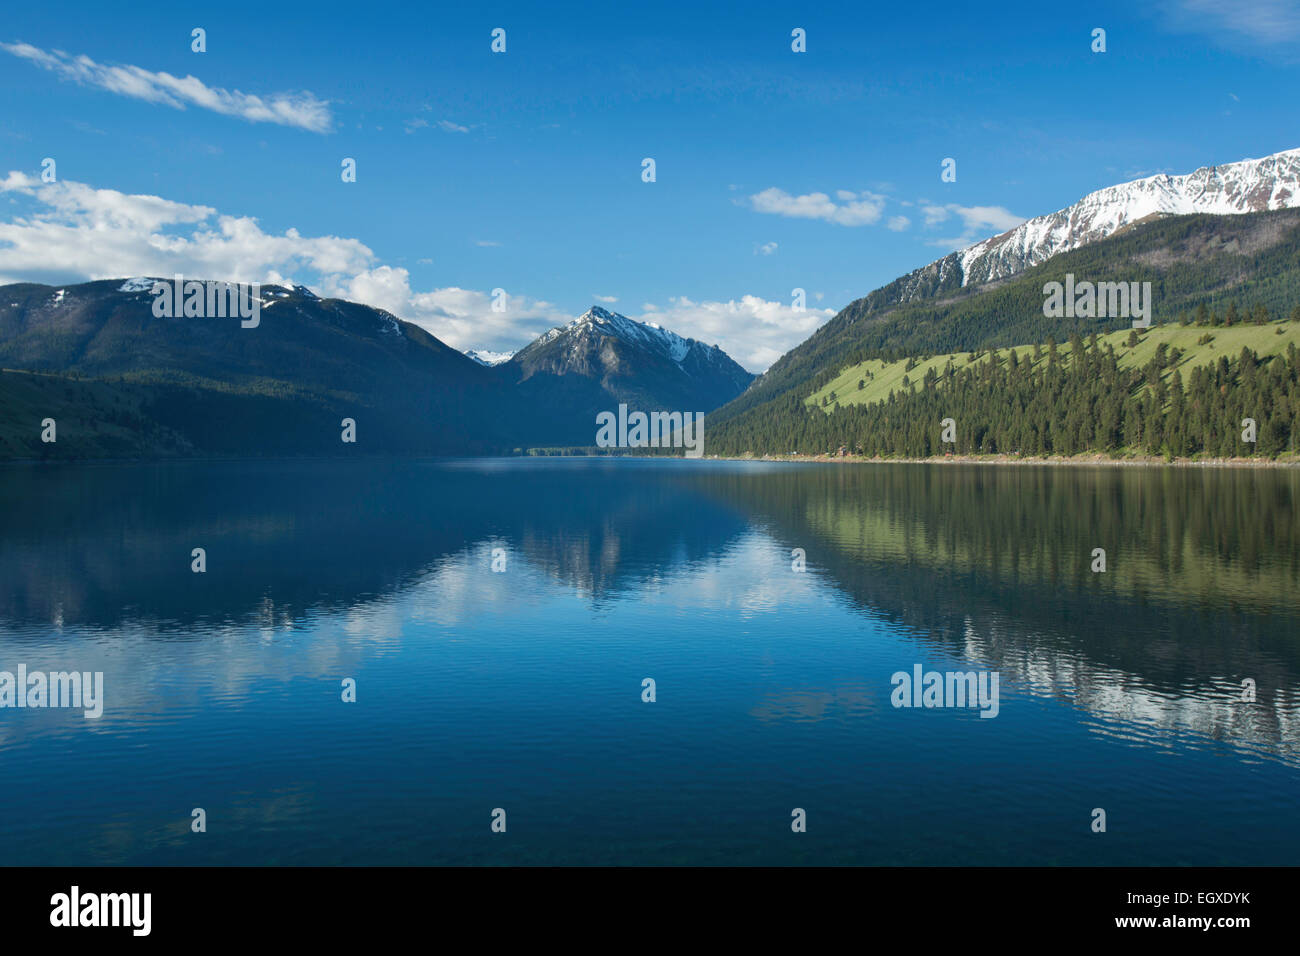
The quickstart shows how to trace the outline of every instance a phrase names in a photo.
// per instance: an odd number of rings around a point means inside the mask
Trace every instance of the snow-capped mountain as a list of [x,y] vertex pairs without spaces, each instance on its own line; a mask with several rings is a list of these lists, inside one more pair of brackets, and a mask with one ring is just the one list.
[[1153,217],[1202,213],[1228,215],[1300,207],[1300,149],[1292,149],[1261,158],[1202,168],[1185,175],[1159,175],[1101,189],[1057,212],[1033,218],[1006,232],[959,250],[903,277],[896,301],[905,302],[931,294],[938,289],[979,284],[1013,275],[1057,255],[1110,236],[1124,228]]
[[554,436],[556,444],[590,443],[595,412],[614,409],[622,402],[643,410],[709,412],[740,394],[754,377],[717,346],[710,346],[659,327],[594,306],[577,319],[546,332],[497,368],[519,389],[538,418],[538,431]]
[[489,367],[498,365],[511,359],[516,353],[515,351],[499,352],[483,349],[471,349],[463,351],[465,355],[481,365]]
[[668,357],[679,365],[694,346],[705,347],[692,339],[686,339],[653,323],[643,323],[594,305],[588,311],[565,326],[553,328],[538,338],[530,347],[541,346],[566,336],[575,339],[589,329],[599,334],[614,336],[632,344],[636,344]]
[[558,373],[568,372],[617,374],[636,370],[622,365],[629,361],[667,365],[688,379],[702,384],[711,379],[721,379],[722,390],[742,390],[753,376],[738,365],[720,348],[681,336],[656,324],[640,322],[594,305],[585,313],[564,326],[551,329],[515,355],[511,361],[532,373],[542,367]]

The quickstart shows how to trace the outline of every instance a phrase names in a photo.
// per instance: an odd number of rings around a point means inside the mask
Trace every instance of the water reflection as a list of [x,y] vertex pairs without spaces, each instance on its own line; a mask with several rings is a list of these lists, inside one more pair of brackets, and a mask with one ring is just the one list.
[[[782,735],[815,729],[831,760],[862,746],[852,732],[892,720],[887,673],[923,661],[1002,672],[1003,725],[1016,727],[1015,747],[1043,762],[1060,746],[1061,726],[1010,722],[1007,698],[1066,708],[1092,738],[1150,751],[1300,767],[1300,510],[1300,473],[1278,470],[929,466],[828,466],[666,461],[506,460],[482,462],[254,462],[6,467],[0,494],[0,657],[50,669],[76,664],[105,671],[113,713],[96,722],[47,711],[0,722],[0,754],[20,746],[28,760],[35,739],[94,739],[124,749],[145,729],[203,725],[225,760],[239,760],[238,740],[256,740],[268,722],[304,721],[301,740],[314,740],[341,676],[392,660],[383,680],[404,691],[421,679],[448,700],[407,714],[417,728],[434,719],[449,740],[496,719],[503,733],[543,749],[568,721],[597,729],[603,767],[641,730],[598,708],[611,681],[636,680],[650,664],[672,679],[700,734],[737,720]],[[266,826],[269,812],[308,833],[325,785],[306,778],[230,799]],[[96,823],[106,858],[126,835],[120,819]],[[390,729],[390,748],[419,754],[422,738],[406,726]],[[566,694],[533,700],[538,673],[573,685]],[[170,853],[175,833],[146,838],[136,829],[131,844]],[[261,759],[293,763],[291,743],[275,739]],[[915,748],[964,746],[955,736],[931,741],[912,724]],[[175,744],[158,745],[183,779],[186,759]],[[321,709],[300,715],[284,702],[291,693]],[[207,549],[207,573],[189,570],[194,547]],[[1107,551],[1106,573],[1089,570],[1095,548]],[[791,570],[795,548],[806,553],[807,574]],[[1255,681],[1256,701],[1241,699],[1246,679]],[[509,570],[490,570],[502,552]]]

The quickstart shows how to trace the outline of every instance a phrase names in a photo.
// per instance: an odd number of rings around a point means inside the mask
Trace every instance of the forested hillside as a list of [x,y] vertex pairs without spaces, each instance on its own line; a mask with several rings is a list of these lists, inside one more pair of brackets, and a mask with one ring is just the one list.
[[[953,400],[971,384],[960,365],[974,352],[1013,348],[1025,349],[1131,328],[1131,318],[1045,318],[1043,286],[1071,274],[1083,281],[1151,282],[1153,324],[1213,328],[1272,322],[1289,342],[1296,326],[1276,324],[1282,317],[1300,322],[1300,209],[1235,216],[1181,216],[1143,223],[1105,240],[1055,258],[1011,279],[958,290],[938,286],[924,299],[890,307],[889,286],[850,305],[802,345],[786,355],[741,397],[713,414],[708,439],[709,454],[819,453],[869,441],[880,454],[929,455],[952,449],[927,448],[918,436],[903,437],[900,415],[919,414],[907,428],[921,427],[926,375],[933,372]],[[1055,441],[1068,430],[1064,421],[1038,420],[1036,438],[1005,444],[1011,433],[1002,430],[1001,450],[1038,448],[1058,455],[1119,448],[1097,437]],[[843,408],[824,422],[808,415],[807,400],[823,401],[833,389],[840,406],[858,404],[851,396],[860,377],[866,390],[887,365],[900,393],[891,398],[876,387],[870,401],[883,401],[891,411]],[[1006,396],[1005,412],[989,406],[982,428],[1017,428],[1016,402],[1033,400],[1033,393]],[[1218,437],[1192,429],[1194,449],[1224,448]],[[1004,383],[1015,388],[1049,387],[1035,363],[1032,377]],[[908,378],[920,396],[912,400],[897,368],[918,370]],[[1123,355],[1116,356],[1116,385],[1140,369],[1121,367]],[[989,449],[968,430],[965,450]],[[1264,454],[1267,444],[1238,448],[1233,454]],[[1007,357],[1002,353],[989,373],[994,384]],[[1230,391],[1239,385],[1235,374],[1217,383]],[[1058,374],[1070,376],[1071,363],[1062,357]],[[1163,454],[1144,440],[1134,450]],[[863,427],[879,433],[870,440],[861,434]],[[1162,366],[1162,375],[1172,381],[1174,369]],[[1261,367],[1276,367],[1272,361],[1258,357]],[[848,396],[841,385],[852,381]]]
[[1292,340],[1283,352],[1263,357],[1250,348],[1203,365],[1161,342],[1146,363],[1124,363],[1112,342],[1101,343],[1094,334],[1086,344],[1078,335],[1062,350],[1054,342],[1024,350],[992,351],[961,366],[949,361],[941,372],[932,367],[875,403],[808,402],[792,391],[769,405],[775,413],[762,424],[749,417],[707,437],[709,454],[747,455],[760,448],[774,454],[838,454],[919,458],[946,454],[969,455],[1071,456],[1087,452],[1172,458],[1294,455],[1300,422],[1300,352]]

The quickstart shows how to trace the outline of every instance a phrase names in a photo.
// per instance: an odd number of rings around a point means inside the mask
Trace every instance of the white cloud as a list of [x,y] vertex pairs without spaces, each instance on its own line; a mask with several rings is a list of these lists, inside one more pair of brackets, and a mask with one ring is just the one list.
[[48,52],[25,43],[0,43],[1,49],[78,83],[148,102],[183,109],[189,105],[254,122],[267,122],[318,132],[328,132],[332,125],[332,116],[327,102],[318,99],[309,92],[272,94],[266,97],[207,86],[194,76],[177,77],[165,72],[154,72],[133,65],[111,66],[100,64],[84,55],[74,56],[58,50]]
[[[408,269],[382,264],[361,240],[334,236],[304,236],[292,228],[278,234],[264,230],[255,218],[221,214],[213,208],[145,195],[132,195],[71,181],[46,184],[18,171],[0,177],[0,194],[15,200],[23,213],[0,224],[0,284],[27,281],[64,282],[180,274],[195,278],[287,285],[306,284],[322,296],[339,297],[381,308],[422,327],[452,347],[507,351],[519,348],[538,335],[574,317],[553,304],[509,290],[506,312],[493,312],[491,292],[454,287],[413,290]],[[835,310],[814,308],[799,312],[784,303],[746,295],[727,302],[671,298],[667,306],[646,303],[639,318],[720,347],[746,368],[760,372],[831,317]],[[614,303],[616,296],[595,296],[598,301]]]
[[709,344],[717,344],[742,366],[753,372],[763,372],[778,358],[807,337],[834,314],[834,310],[809,308],[801,312],[795,310],[788,304],[745,294],[738,300],[697,302],[683,296],[671,298],[668,306],[662,308],[647,302],[644,315],[633,317],[645,322],[651,322]]
[[447,120],[438,120],[438,126],[445,131],[450,132],[467,133],[470,129],[468,127],[456,124]]
[[927,228],[946,221],[954,214],[962,221],[963,228],[960,236],[928,240],[928,245],[952,250],[968,246],[979,240],[1008,231],[1023,223],[1025,219],[1000,206],[974,206],[968,207],[950,203],[942,206],[932,205],[923,205],[922,210]]
[[293,228],[280,235],[263,232],[255,218],[219,215],[215,209],[146,195],[131,195],[67,180],[45,185],[12,171],[0,184],[0,189],[34,207],[31,213],[0,224],[0,281],[33,281],[47,276],[51,281],[181,273],[234,281],[265,281],[268,275],[308,269],[320,274],[358,272],[371,264],[374,254],[360,241],[329,236],[304,238]]
[[928,227],[948,219],[949,215],[949,211],[945,208],[941,206],[929,205],[923,205],[922,210],[925,220],[925,225]]
[[1004,232],[1014,228],[1026,221],[1025,217],[1017,215],[1000,206],[983,206],[965,207],[951,204],[949,208],[960,216],[968,229],[992,228],[998,232]]
[[749,204],[755,211],[792,218],[819,219],[845,226],[856,226],[873,224],[881,218],[885,202],[885,197],[870,193],[856,193],[839,189],[836,194],[839,203],[831,199],[828,194],[820,192],[794,196],[774,186],[749,197]]
[[499,247],[502,243],[492,240],[475,240],[475,245],[482,247]]
[[909,218],[902,215],[898,215],[889,219],[887,225],[890,230],[899,232],[904,231],[910,227],[911,222]]
[[773,241],[762,244],[756,247],[755,252],[756,255],[769,256],[775,253],[778,248],[778,244]]
[[456,349],[477,348],[505,351],[513,350],[550,328],[568,322],[572,317],[546,302],[519,295],[508,295],[506,312],[497,312],[492,309],[493,300],[489,292],[452,287],[421,291],[411,290],[409,272],[403,268],[379,266],[356,275],[330,277],[320,285],[323,295],[345,299],[384,309],[419,326]]
[[27,175],[19,171],[10,171],[4,180],[0,180],[0,192],[11,191],[21,191],[39,184],[39,179]]
[[597,295],[592,295],[596,300],[608,304],[615,304],[619,299],[615,296]]
[[31,206],[31,211],[0,224],[0,284],[25,281],[63,282],[138,276],[169,276],[179,273],[197,278],[270,284],[305,283],[324,296],[337,296],[379,307],[421,326],[453,347],[513,348],[570,317],[548,303],[511,295],[506,313],[493,312],[489,293],[455,288],[412,291],[407,270],[379,264],[372,250],[359,240],[332,236],[308,237],[291,228],[280,234],[265,232],[255,218],[223,215],[210,207],[92,187],[73,181],[46,184],[17,171],[0,178],[0,192]]

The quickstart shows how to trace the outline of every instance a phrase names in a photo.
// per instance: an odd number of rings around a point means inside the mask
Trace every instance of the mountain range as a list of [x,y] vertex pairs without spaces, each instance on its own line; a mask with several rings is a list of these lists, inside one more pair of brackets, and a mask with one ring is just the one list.
[[[338,299],[321,299],[305,287],[261,286],[260,324],[247,329],[235,318],[158,318],[153,313],[153,277],[132,277],[57,287],[25,283],[0,286],[0,455],[93,457],[168,454],[330,455],[348,451],[341,443],[342,419],[354,419],[359,453],[426,454],[486,454],[539,445],[592,446],[597,411],[616,409],[620,401],[648,410],[707,412],[740,393],[752,377],[718,349],[598,308],[546,335],[515,356],[465,356],[424,330],[383,310]],[[39,423],[49,417],[58,424],[55,443],[41,442]]]
[[1137,224],[1168,216],[1200,214],[1230,215],[1300,207],[1300,148],[1256,159],[1202,168],[1185,175],[1157,175],[1097,190],[1064,209],[1029,220],[1005,232],[949,254],[898,279],[872,294],[878,304],[900,304],[971,285],[979,285],[1012,276],[1058,255],[1108,237]]
[[[1152,282],[1157,320],[1241,307],[1285,317],[1300,300],[1300,149],[1262,158],[1206,168],[1182,176],[1158,175],[1098,190],[1067,207],[940,258],[854,301],[756,379],[718,348],[596,306],[512,353],[458,352],[417,326],[367,305],[319,297],[304,287],[263,286],[260,326],[246,330],[235,319],[159,319],[152,314],[152,277],[118,278],[57,287],[27,283],[0,286],[0,456],[231,455],[348,454],[339,439],[342,418],[357,421],[358,454],[484,454],[543,447],[590,447],[596,414],[624,403],[636,409],[710,413],[710,448],[731,453],[777,450],[789,440],[806,399],[855,364],[1039,343],[1123,328],[1128,319],[1048,319],[1042,313],[1042,286],[1069,273],[1094,281]],[[39,421],[59,420],[59,442],[41,443]]]
[[1202,307],[1225,309],[1232,298],[1247,306],[1259,302],[1276,314],[1287,315],[1300,299],[1300,269],[1294,253],[1300,213],[1300,150],[1290,150],[1263,158],[1201,169],[1183,176],[1160,175],[1102,189],[1055,213],[1031,219],[1004,233],[938,259],[850,303],[801,344],[785,354],[736,399],[714,412],[712,440],[750,435],[774,414],[772,403],[793,392],[810,395],[847,366],[871,357],[900,358],[1000,346],[1045,343],[1051,335],[1061,342],[1075,332],[1110,331],[1127,325],[1128,319],[1049,320],[1042,315],[1043,285],[1068,273],[1094,281],[1153,281],[1156,316],[1170,317]]

